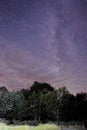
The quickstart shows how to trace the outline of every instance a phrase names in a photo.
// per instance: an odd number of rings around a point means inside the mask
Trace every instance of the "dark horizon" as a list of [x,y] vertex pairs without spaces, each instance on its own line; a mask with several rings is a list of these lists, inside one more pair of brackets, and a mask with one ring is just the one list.
[[5,86],[10,90],[14,89],[15,90],[23,88],[27,88],[29,86],[35,81],[42,82],[46,82],[50,84],[55,88],[66,86],[68,90],[72,93],[83,92],[87,92],[87,1],[85,0],[47,0],[0,0],[0,86]]
[[[63,86],[59,87],[60,86],[56,87],[55,87],[50,84],[46,82],[42,82],[34,81],[30,86],[23,88],[25,87],[21,88],[13,89],[9,89],[9,87],[4,86],[0,86],[0,91],[3,91],[4,93],[5,90],[9,92],[13,92],[11,91],[16,92],[20,92],[21,90],[30,91],[30,90],[32,86],[33,85],[38,84],[36,83],[40,84],[40,85],[43,89],[43,85],[41,84],[45,84],[48,85],[54,89],[54,91],[58,91],[60,89],[66,88],[64,89],[68,91],[66,92],[68,92],[73,95],[76,96],[78,94],[87,94],[87,92],[85,91],[79,91],[74,93],[67,88],[67,86]],[[46,86],[45,85],[45,87],[46,87]]]

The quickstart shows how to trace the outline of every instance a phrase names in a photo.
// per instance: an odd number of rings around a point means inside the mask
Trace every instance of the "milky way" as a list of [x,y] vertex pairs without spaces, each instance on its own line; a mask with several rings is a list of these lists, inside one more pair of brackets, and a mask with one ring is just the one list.
[[75,93],[83,91],[87,91],[87,1],[85,0],[0,0],[0,86],[5,86],[9,89],[14,89],[27,88],[35,81],[43,82],[47,82],[56,88],[60,87],[65,86],[73,93]]

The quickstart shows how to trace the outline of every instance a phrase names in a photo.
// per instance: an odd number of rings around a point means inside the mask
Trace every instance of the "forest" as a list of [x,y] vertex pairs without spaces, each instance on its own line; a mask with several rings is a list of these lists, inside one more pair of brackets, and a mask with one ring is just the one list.
[[3,119],[8,120],[11,124],[15,120],[22,122],[23,121],[36,121],[39,123],[45,123],[51,121],[58,122],[62,121],[65,122],[76,121],[86,123],[87,121],[87,93],[83,93],[83,92],[75,94],[77,95],[72,94],[68,91],[66,87],[59,88],[55,90],[50,84],[46,83],[40,83],[36,81],[29,87],[31,88],[27,89],[22,89],[19,91],[10,91],[5,87],[0,87],[0,118]]

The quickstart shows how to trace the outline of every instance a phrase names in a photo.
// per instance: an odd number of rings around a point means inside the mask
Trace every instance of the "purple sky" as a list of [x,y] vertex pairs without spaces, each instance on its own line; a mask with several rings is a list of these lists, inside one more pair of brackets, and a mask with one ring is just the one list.
[[19,89],[24,87],[28,87],[35,81],[43,82],[47,82],[57,88],[64,86],[66,86],[71,92],[75,93],[83,91],[87,93],[87,0],[0,0],[0,86],[5,86],[9,89]]

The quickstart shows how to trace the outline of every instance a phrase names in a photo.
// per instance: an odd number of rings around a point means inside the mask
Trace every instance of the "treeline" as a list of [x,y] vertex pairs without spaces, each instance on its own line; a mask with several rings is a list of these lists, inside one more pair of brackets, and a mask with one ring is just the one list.
[[12,122],[14,120],[24,121],[27,120],[42,122],[55,121],[62,121],[66,122],[71,121],[77,121],[86,122],[87,120],[87,93],[78,93],[75,95],[71,94],[66,88],[67,87],[59,88],[58,90],[54,90],[54,89],[50,84],[44,83],[34,82],[30,88],[31,89],[22,89],[19,91],[8,91],[5,87],[1,87],[0,90],[0,118],[3,118]]

